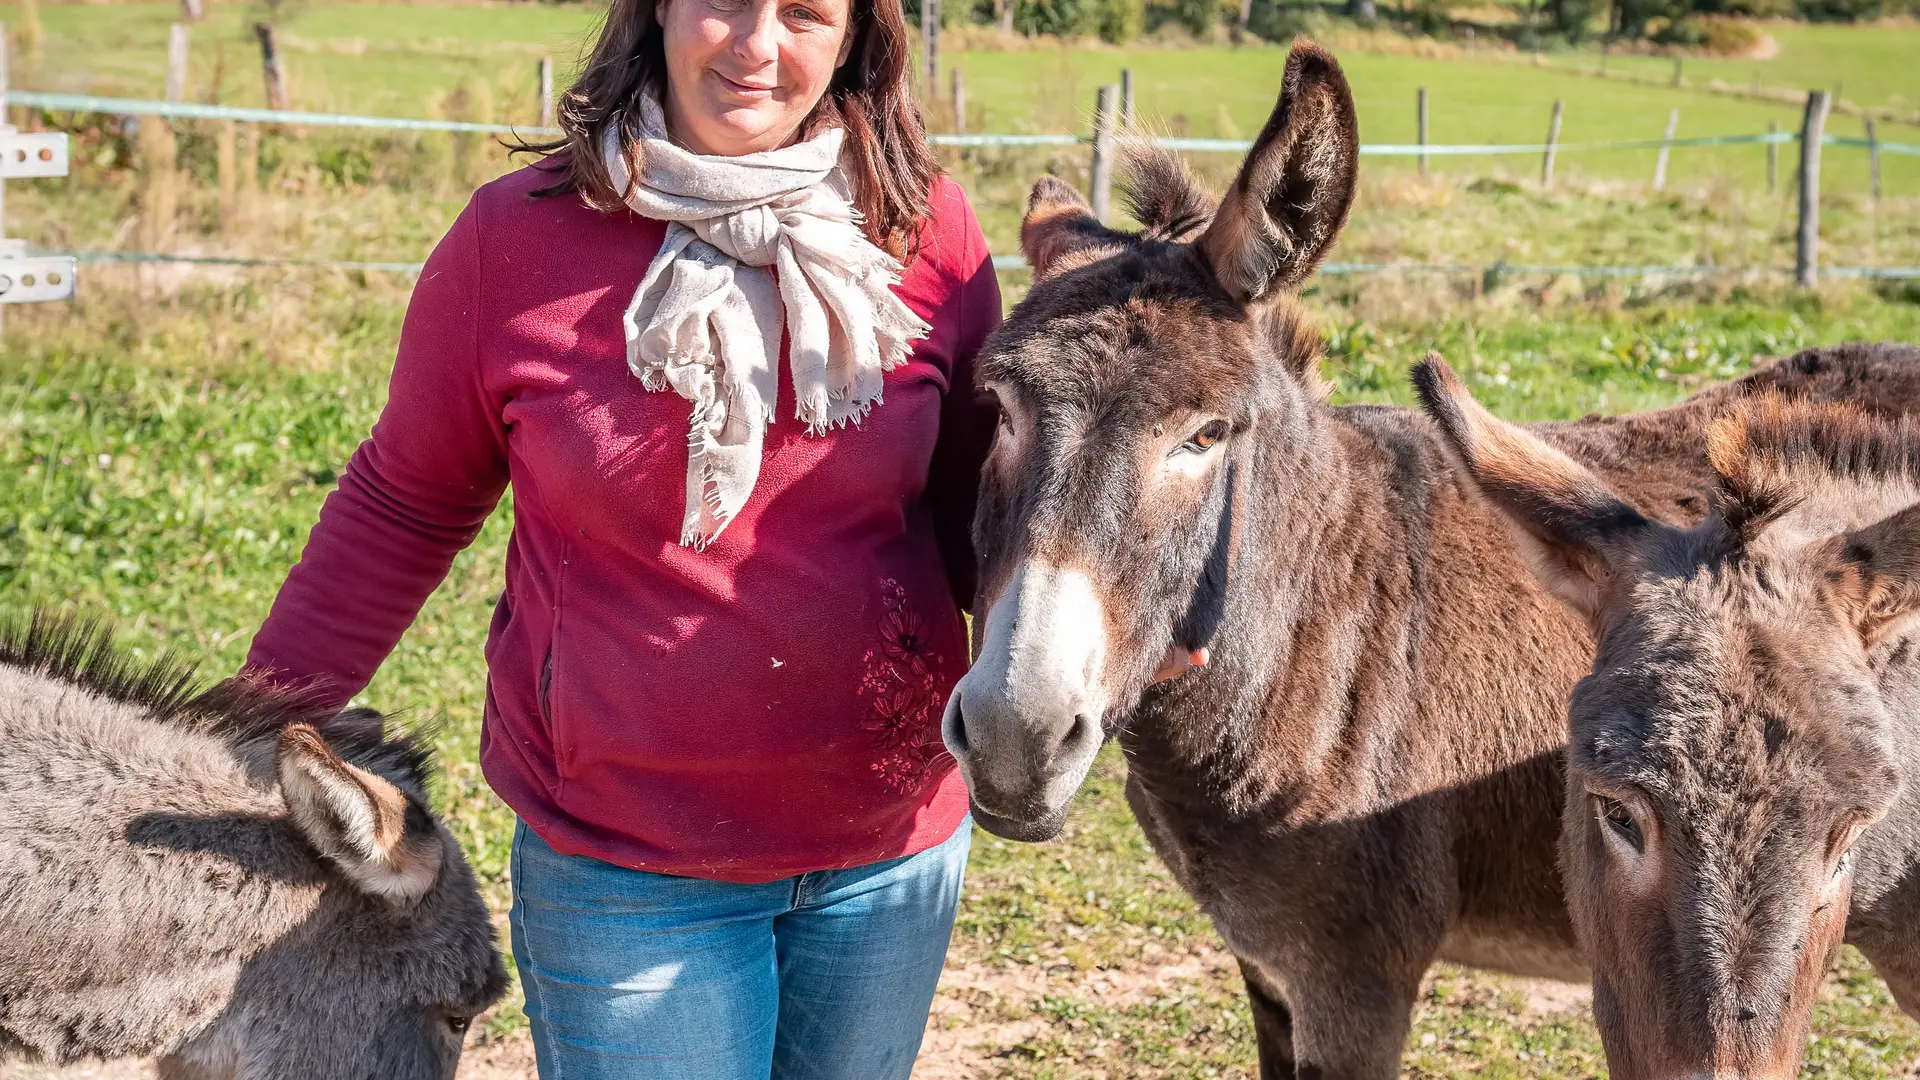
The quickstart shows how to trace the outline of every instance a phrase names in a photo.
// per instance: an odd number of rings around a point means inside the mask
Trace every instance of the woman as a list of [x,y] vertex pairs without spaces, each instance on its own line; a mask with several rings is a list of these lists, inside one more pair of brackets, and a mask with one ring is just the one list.
[[510,483],[516,519],[490,635],[481,764],[492,787],[516,812],[511,935],[544,1078],[904,1077],[910,1072],[948,940],[969,842],[965,793],[939,742],[938,713],[968,657],[959,611],[972,595],[969,519],[993,416],[972,395],[972,358],[1000,313],[985,240],[959,187],[938,174],[908,92],[908,49],[899,0],[616,0],[545,161],[481,188],[432,256],[410,302],[386,409],[344,474],[252,647],[248,667],[340,704],[365,685]]

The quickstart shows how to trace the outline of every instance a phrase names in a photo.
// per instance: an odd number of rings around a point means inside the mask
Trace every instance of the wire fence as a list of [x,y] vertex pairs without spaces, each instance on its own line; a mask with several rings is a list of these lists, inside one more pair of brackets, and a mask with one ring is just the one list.
[[[1345,276],[1371,274],[1448,275],[1491,277],[1571,276],[1626,279],[1751,277],[1794,274],[1792,266],[1636,265],[1576,265],[1566,264],[1347,262],[1332,261],[1322,265],[1320,275]],[[424,262],[329,260],[261,256],[192,255],[118,251],[42,252],[91,264],[152,265],[180,264],[216,267],[321,269],[348,272],[382,272],[418,275]],[[1837,277],[1863,279],[1920,280],[1920,267],[1835,266],[1823,268],[1823,273]],[[1022,255],[993,256],[994,270],[1009,273],[1029,267]]]
[[[8,91],[6,104],[52,111],[286,125],[292,127],[325,127],[548,136],[560,134],[559,128],[432,119],[380,117],[32,91]],[[1561,265],[1382,262],[1329,262],[1319,272],[1335,276],[1379,274],[1478,276],[1482,278],[1560,276],[1631,279],[1756,278],[1797,273],[1791,266],[1646,265]],[[1361,144],[1361,154],[1392,157],[1504,155],[1788,144],[1800,140],[1799,132],[1779,131],[1765,133],[1578,143],[1482,144]],[[417,274],[424,264],[405,261],[312,259],[293,257],[176,254],[136,251],[46,252],[95,264],[317,269],[334,271]],[[1077,146],[1095,142],[1094,135],[1057,134],[932,134],[933,145],[967,148]],[[1245,152],[1253,145],[1248,140],[1149,136],[1126,136],[1151,140],[1167,149],[1185,152]],[[1841,279],[1920,280],[1920,267],[1831,266],[1821,272]],[[1920,156],[1920,146],[1823,134],[1820,144]],[[1016,271],[1027,268],[1023,257],[1012,255],[993,257],[996,271]]]
[[[219,120],[297,126],[555,136],[562,134],[560,128],[415,118],[380,117],[18,90],[6,92],[7,104],[50,111],[186,119]],[[1765,133],[1595,142],[1487,144],[1361,144],[1360,154],[1371,156],[1486,156],[1626,150],[1649,150],[1794,143],[1800,136],[1793,131]],[[1092,143],[1094,136],[1062,133],[1018,134],[929,134],[932,145],[962,148],[1074,146]],[[1243,153],[1252,147],[1251,140],[1140,135],[1167,149],[1182,152]],[[1828,135],[1822,136],[1822,145],[1874,149],[1882,153],[1920,156],[1920,145]]]

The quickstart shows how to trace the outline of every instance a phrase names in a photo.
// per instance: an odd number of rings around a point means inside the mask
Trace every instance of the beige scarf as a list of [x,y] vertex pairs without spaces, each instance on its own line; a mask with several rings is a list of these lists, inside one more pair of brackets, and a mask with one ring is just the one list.
[[[716,538],[747,500],[758,476],[766,425],[772,421],[778,381],[775,365],[783,327],[787,334],[797,416],[814,436],[850,421],[857,422],[882,399],[882,375],[905,361],[912,341],[925,337],[931,328],[893,293],[902,266],[866,238],[839,160],[845,132],[837,127],[783,149],[733,157],[699,156],[670,142],[661,103],[643,94],[628,122],[609,125],[602,150],[614,187],[636,213],[670,223],[661,246],[623,317],[629,367],[650,391],[672,390],[692,403],[686,502],[681,544],[702,548]],[[638,144],[643,173],[633,181],[620,136],[623,125]]]

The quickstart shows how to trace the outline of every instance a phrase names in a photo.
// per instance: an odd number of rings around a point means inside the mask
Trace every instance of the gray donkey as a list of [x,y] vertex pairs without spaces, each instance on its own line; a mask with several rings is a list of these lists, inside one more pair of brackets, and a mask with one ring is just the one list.
[[452,1077],[470,1020],[500,997],[507,982],[486,906],[457,844],[428,809],[424,789],[430,754],[411,738],[386,736],[382,717],[367,710],[319,716],[281,695],[231,682],[200,692],[169,658],[143,663],[127,657],[95,624],[39,615],[0,631],[0,985],[0,1056],[48,1060],[158,1056],[165,1080],[443,1080]]
[[[1293,298],[1336,240],[1354,195],[1359,141],[1350,91],[1334,58],[1307,42],[1289,55],[1276,108],[1218,209],[1171,157],[1147,156],[1134,168],[1133,203],[1143,234],[1107,230],[1068,186],[1049,177],[1036,185],[1021,232],[1035,285],[981,351],[979,376],[1004,415],[984,471],[975,531],[981,574],[978,660],[949,697],[942,734],[966,776],[977,822],[1000,836],[1031,841],[1055,836],[1102,741],[1117,736],[1127,756],[1129,802],[1154,847],[1238,957],[1252,1003],[1263,1077],[1392,1078],[1424,972],[1436,959],[1583,980],[1589,967],[1563,903],[1558,866],[1568,691],[1593,661],[1591,631],[1532,581],[1499,516],[1459,467],[1438,430],[1416,410],[1326,405],[1317,336]],[[1688,525],[1705,514],[1707,425],[1731,400],[1764,388],[1901,412],[1920,404],[1920,356],[1912,350],[1815,349],[1662,411],[1536,428],[1652,518]],[[1172,649],[1210,649],[1212,663],[1156,685],[1157,664]]]
[[1596,475],[1544,441],[1487,413],[1436,356],[1415,371],[1423,401],[1488,499],[1514,521],[1516,541],[1544,584],[1596,630],[1595,667],[1571,694],[1568,785],[1561,841],[1569,908],[1593,964],[1596,1013],[1615,1080],[1703,1076],[1782,1079],[1798,1075],[1817,992],[1843,937],[1864,951],[1909,1016],[1920,1013],[1920,784],[1902,784],[1920,752],[1920,433],[1909,420],[1878,420],[1854,409],[1758,395],[1730,409],[1709,431],[1712,514],[1691,530],[1647,520]]

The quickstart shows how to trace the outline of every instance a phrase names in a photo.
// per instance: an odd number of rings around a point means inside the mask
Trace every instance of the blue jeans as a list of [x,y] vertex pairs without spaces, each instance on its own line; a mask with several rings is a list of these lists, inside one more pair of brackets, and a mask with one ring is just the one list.
[[971,838],[971,822],[963,822],[949,841],[914,855],[847,870],[814,872],[766,884],[748,885],[648,873],[555,851],[523,824],[516,828],[512,854],[511,938],[531,1022],[539,1076],[549,1080],[905,1080],[913,1066],[949,941]]

